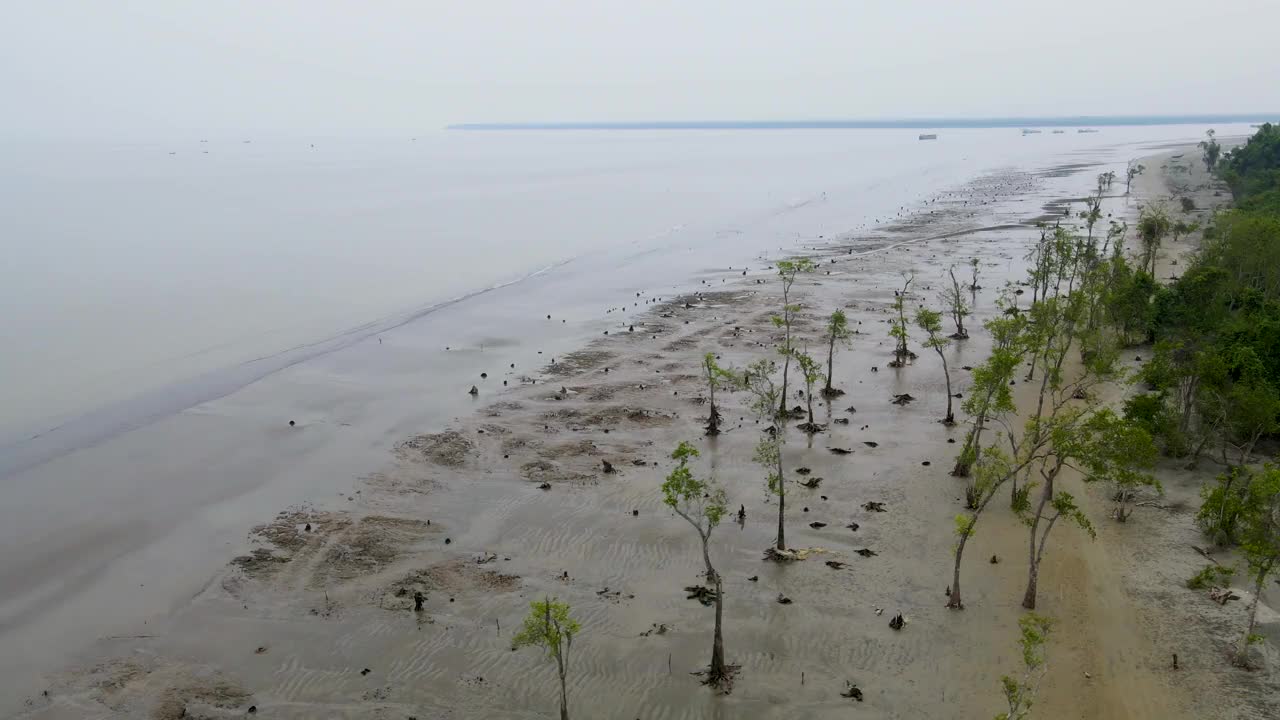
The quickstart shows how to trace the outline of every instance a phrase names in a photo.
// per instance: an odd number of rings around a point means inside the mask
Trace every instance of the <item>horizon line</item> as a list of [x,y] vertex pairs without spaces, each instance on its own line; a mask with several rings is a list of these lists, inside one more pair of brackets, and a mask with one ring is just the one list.
[[931,117],[867,119],[793,120],[680,120],[658,121],[547,121],[458,123],[444,126],[446,130],[678,130],[723,129],[747,130],[758,129],[901,129],[1108,126],[1136,125],[1140,126],[1209,123],[1269,122],[1280,118],[1280,113],[1225,113],[1219,114],[1115,115],[955,117]]

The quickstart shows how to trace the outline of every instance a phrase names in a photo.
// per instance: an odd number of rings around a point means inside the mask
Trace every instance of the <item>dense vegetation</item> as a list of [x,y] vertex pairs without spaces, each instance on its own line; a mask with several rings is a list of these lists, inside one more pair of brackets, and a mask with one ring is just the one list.
[[[1144,366],[1142,377],[1152,392],[1131,399],[1125,409],[1129,417],[1139,420],[1158,438],[1165,453],[1196,463],[1209,452],[1229,470],[1246,465],[1257,444],[1277,432],[1280,408],[1280,129],[1266,124],[1249,142],[1222,156],[1216,170],[1232,189],[1237,208],[1217,215],[1205,232],[1201,250],[1182,276],[1167,286],[1155,288],[1144,318],[1140,301],[1124,310],[1154,344],[1154,357]],[[1229,540],[1232,533],[1228,517],[1227,527],[1205,527]]]
[[[1201,530],[1219,545],[1239,545],[1246,564],[1246,576],[1254,582],[1255,598],[1250,610],[1250,625],[1237,651],[1237,662],[1248,665],[1256,596],[1267,577],[1278,571],[1280,516],[1276,470],[1258,466],[1260,447],[1275,440],[1280,430],[1280,128],[1267,123],[1243,145],[1223,154],[1211,134],[1201,146],[1205,164],[1231,188],[1235,208],[1212,217],[1199,251],[1182,276],[1165,286],[1153,288],[1150,304],[1143,304],[1136,279],[1128,285],[1133,305],[1121,308],[1154,345],[1154,356],[1143,367],[1140,378],[1150,390],[1127,401],[1124,414],[1156,437],[1165,455],[1185,458],[1190,467],[1210,459],[1222,467],[1219,475],[1202,489],[1203,503],[1197,517]],[[1195,587],[1213,579],[1196,577],[1189,583]]]

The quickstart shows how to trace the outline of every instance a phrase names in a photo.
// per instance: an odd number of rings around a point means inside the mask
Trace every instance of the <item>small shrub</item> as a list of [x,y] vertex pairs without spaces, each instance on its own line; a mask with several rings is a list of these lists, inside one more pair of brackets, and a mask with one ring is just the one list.
[[1221,566],[1216,564],[1210,564],[1191,577],[1186,584],[1189,589],[1202,590],[1224,584],[1234,573],[1234,568]]
[[1188,197],[1181,197],[1179,200],[1182,212],[1187,213],[1193,212],[1196,208],[1195,204],[1193,199]]

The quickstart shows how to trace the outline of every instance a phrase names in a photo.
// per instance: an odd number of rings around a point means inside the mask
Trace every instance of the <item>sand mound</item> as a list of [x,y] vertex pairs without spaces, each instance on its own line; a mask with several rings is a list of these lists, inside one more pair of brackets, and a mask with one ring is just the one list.
[[531,437],[519,435],[503,439],[501,446],[502,452],[505,454],[529,448],[538,448],[542,447],[544,443],[540,440]]
[[623,420],[645,427],[655,427],[667,425],[673,420],[673,416],[656,410],[621,406],[615,406],[598,411],[585,419],[584,424],[590,427],[609,426],[614,425]]
[[53,693],[68,700],[86,717],[131,717],[167,720],[232,717],[244,715],[253,698],[252,694],[237,681],[214,669],[164,661],[153,656],[110,659],[84,670],[73,671],[54,685]]
[[522,410],[526,407],[522,403],[514,401],[501,401],[488,406],[482,410],[483,414],[489,417],[500,417],[510,412]]
[[546,370],[547,374],[562,376],[572,374],[601,366],[615,357],[614,353],[601,350],[586,349],[568,354],[547,366]]
[[442,433],[416,436],[400,444],[396,449],[397,453],[412,458],[421,458],[440,464],[454,467],[462,465],[473,449],[474,443],[456,431],[450,430]]
[[691,350],[698,347],[699,339],[695,337],[684,337],[675,340],[667,344],[663,349],[669,352],[678,352]]
[[591,440],[581,440],[562,444],[539,451],[539,455],[544,458],[553,459],[560,457],[578,457],[587,456],[594,457],[603,453],[598,446]]
[[584,473],[566,470],[556,463],[542,459],[537,459],[526,463],[521,466],[521,472],[524,477],[536,483],[570,483],[583,484],[595,481],[596,477]]
[[517,576],[505,574],[489,569],[475,560],[459,558],[431,566],[425,569],[412,571],[389,586],[380,598],[379,605],[385,609],[402,610],[412,609],[414,594],[419,591],[430,600],[433,593],[446,593],[450,595],[459,595],[478,592],[487,594],[513,592],[519,589],[522,580]]
[[403,555],[406,547],[439,530],[439,526],[431,526],[427,521],[381,516],[370,516],[362,519],[346,533],[334,538],[315,572],[311,585],[319,587],[335,581],[347,580],[374,573],[386,567]]
[[344,514],[317,512],[304,509],[286,511],[279,514],[271,523],[257,526],[250,531],[250,537],[253,542],[266,544],[251,550],[250,554],[234,558],[231,562],[250,578],[264,579],[275,574],[300,555],[318,550],[328,537],[346,530],[351,524],[350,518]]

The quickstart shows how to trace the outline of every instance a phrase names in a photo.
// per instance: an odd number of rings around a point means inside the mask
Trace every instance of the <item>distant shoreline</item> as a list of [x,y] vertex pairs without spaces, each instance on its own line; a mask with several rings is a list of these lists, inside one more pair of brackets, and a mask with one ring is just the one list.
[[1258,123],[1272,121],[1280,117],[1280,113],[1256,113],[1252,114],[1074,116],[1048,117],[936,118],[874,119],[862,120],[693,121],[577,122],[464,123],[447,125],[446,130],[705,130],[839,129],[902,129],[1044,127],[1141,126],[1210,123]]

